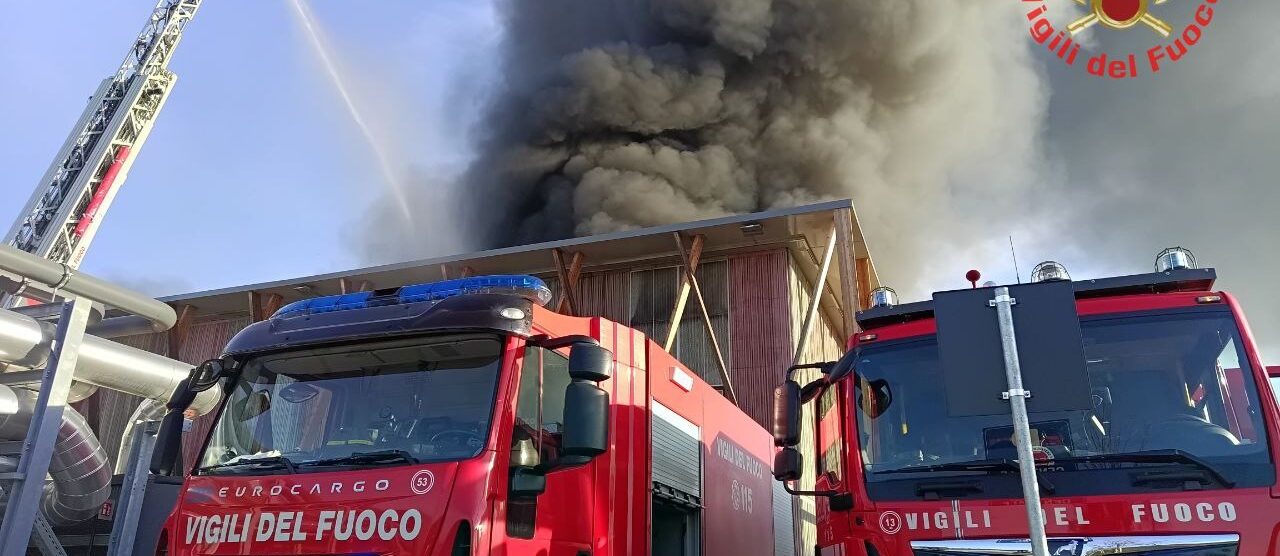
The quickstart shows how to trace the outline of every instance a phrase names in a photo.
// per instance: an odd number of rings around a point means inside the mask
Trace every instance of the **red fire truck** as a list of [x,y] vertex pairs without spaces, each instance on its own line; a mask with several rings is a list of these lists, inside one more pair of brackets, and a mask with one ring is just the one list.
[[[1160,254],[1155,273],[1073,282],[1056,262],[1041,265],[1028,285],[1012,286],[1014,324],[1041,326],[1055,307],[1036,303],[1033,287],[1066,287],[1064,306],[1076,325],[1063,329],[1069,356],[1037,359],[1038,345],[1056,342],[1055,334],[1017,333],[1015,350],[1027,379],[1026,406],[1035,472],[1031,490],[1040,502],[1049,555],[1076,556],[1111,554],[1176,556],[1280,554],[1280,498],[1276,462],[1280,461],[1280,412],[1257,347],[1236,299],[1214,288],[1215,270],[1196,268],[1188,251],[1176,248]],[[800,404],[816,403],[816,489],[798,494],[818,497],[818,554],[859,556],[1032,555],[1032,512],[1027,511],[1010,411],[968,410],[990,403],[1008,405],[1004,368],[947,358],[982,348],[984,329],[995,326],[993,284],[980,288],[935,294],[933,301],[898,305],[891,289],[874,291],[872,307],[857,316],[861,327],[841,361],[820,365],[824,376],[803,387],[790,380],[776,392],[775,442],[783,447],[774,466],[778,480],[795,481],[803,470],[797,449]],[[968,320],[956,319],[947,293],[971,292],[983,301]]]
[[183,410],[195,392],[219,387],[225,402],[161,539],[158,553],[174,555],[307,554],[601,556],[618,555],[775,554],[775,526],[790,528],[790,516],[775,520],[770,462],[774,452],[769,433],[641,333],[604,319],[563,316],[542,307],[552,295],[541,281],[527,276],[489,276],[305,300],[281,308],[272,318],[248,327],[231,340],[222,358],[200,365],[170,402],[151,464],[155,473],[173,471]]

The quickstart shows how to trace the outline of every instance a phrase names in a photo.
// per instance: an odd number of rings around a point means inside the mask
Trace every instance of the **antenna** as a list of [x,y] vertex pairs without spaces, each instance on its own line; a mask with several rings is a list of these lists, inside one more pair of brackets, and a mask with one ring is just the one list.
[[1009,237],[1009,241],[1013,263],[1015,270],[1015,274],[1017,278],[1017,283],[1021,285],[1020,270],[1019,272],[1016,256],[1016,250],[1013,242],[1011,234]]

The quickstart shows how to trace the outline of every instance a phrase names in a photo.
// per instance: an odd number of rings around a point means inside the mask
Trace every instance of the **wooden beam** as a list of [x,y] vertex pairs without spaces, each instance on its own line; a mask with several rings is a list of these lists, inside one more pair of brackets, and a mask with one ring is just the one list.
[[[581,252],[575,252],[569,265],[568,274],[568,280],[573,286],[573,291],[576,298],[580,285],[582,267],[586,256]],[[567,297],[561,295],[556,311],[563,314],[568,308],[568,302]]]
[[[736,394],[713,325],[695,274],[689,273],[687,277],[702,315],[704,324],[712,345],[719,369],[726,397],[733,403],[737,404]],[[679,232],[672,232],[685,269],[691,268],[691,262],[689,254],[685,252],[683,239]]]
[[859,310],[864,310],[870,306],[870,260],[866,257],[862,257],[855,260],[857,283],[857,290],[859,294]]
[[570,310],[568,314],[574,316],[580,316],[575,284],[570,278],[568,270],[565,265],[564,258],[564,254],[561,249],[557,248],[551,250],[557,272],[557,276],[560,283],[561,297],[562,300],[566,299]]
[[664,350],[670,353],[676,339],[677,334],[691,288],[690,276],[696,273],[700,260],[705,239],[703,235],[699,234],[692,239],[688,261],[688,266],[683,268],[681,286],[677,296],[669,322],[669,329],[665,340],[663,344]]
[[843,315],[843,332],[841,340],[845,342],[859,330],[854,316],[860,304],[859,287],[854,260],[856,248],[851,239],[853,222],[852,208],[836,209],[834,217],[836,234],[836,255],[839,265],[841,292],[841,297],[840,301]]
[[252,291],[248,293],[248,319],[252,323],[256,323],[266,319],[266,316],[262,316],[262,295],[258,292]]
[[259,322],[267,319],[283,305],[283,298],[280,294],[272,293],[263,293],[250,290],[249,295],[250,314],[252,322]]
[[167,356],[173,359],[179,359],[181,351],[189,334],[192,323],[195,319],[196,309],[193,305],[184,304],[174,308],[178,316],[176,323],[168,332],[168,343]]
[[445,264],[440,264],[439,266],[441,274],[443,280],[450,280],[449,273],[449,267]]
[[281,308],[283,304],[283,298],[280,294],[272,293],[265,296],[263,305],[264,313],[264,319],[268,318]]

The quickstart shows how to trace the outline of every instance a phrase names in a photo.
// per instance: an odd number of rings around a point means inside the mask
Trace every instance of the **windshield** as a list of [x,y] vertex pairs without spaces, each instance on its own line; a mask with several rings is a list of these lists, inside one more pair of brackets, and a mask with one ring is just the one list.
[[[1180,461],[1190,457],[1208,464],[1241,487],[1254,483],[1270,484],[1273,479],[1255,383],[1230,312],[1223,311],[1082,318],[1081,323],[1093,406],[1091,410],[1030,414],[1034,452],[1040,465],[1052,465],[1047,471],[1073,471],[1095,464],[1076,466],[1051,464],[1085,460],[1117,462],[1116,454],[1165,452]],[[949,417],[935,338],[927,338],[861,348],[856,354],[858,426],[868,482],[897,481],[921,475],[908,473],[913,468],[931,467],[929,475],[975,471],[953,463],[1017,460],[1010,415]],[[1131,464],[1136,457],[1118,460]],[[1120,490],[1134,486],[1126,482]]]
[[503,348],[502,338],[495,335],[458,335],[288,352],[248,360],[233,386],[201,459],[199,472],[244,474],[329,469],[342,465],[365,465],[457,460],[478,456],[487,438]]

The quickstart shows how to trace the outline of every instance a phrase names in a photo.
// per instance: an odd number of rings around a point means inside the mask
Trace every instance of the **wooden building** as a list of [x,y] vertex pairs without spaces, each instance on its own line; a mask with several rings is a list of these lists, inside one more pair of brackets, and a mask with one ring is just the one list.
[[[127,337],[118,341],[193,363],[216,357],[232,335],[252,322],[267,318],[283,304],[309,297],[430,282],[472,275],[499,274],[534,274],[544,279],[556,294],[553,302],[563,313],[603,316],[646,332],[766,427],[771,419],[772,393],[795,358],[802,363],[836,359],[854,327],[852,305],[864,308],[870,290],[880,285],[850,201],[837,201],[782,210],[517,247],[180,295],[162,299],[176,308],[180,323],[167,333]],[[109,454],[116,454],[125,424],[140,399],[104,390],[82,404]],[[196,420],[183,451],[189,466],[212,419],[207,416]],[[799,500],[799,514],[813,516],[812,498]],[[813,546],[812,526],[802,530],[806,546]],[[823,283],[817,283],[829,251],[829,270]],[[821,296],[808,320],[814,290]],[[695,268],[694,281],[686,280],[687,267]],[[801,342],[806,319],[813,323]]]

